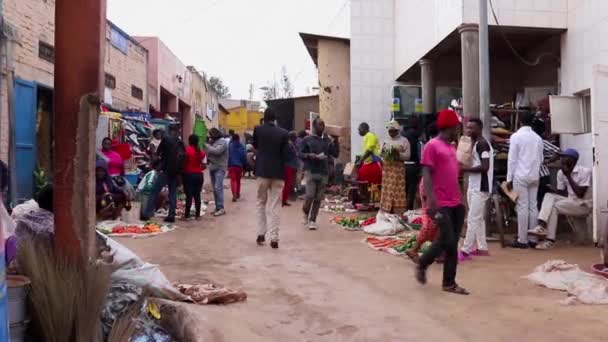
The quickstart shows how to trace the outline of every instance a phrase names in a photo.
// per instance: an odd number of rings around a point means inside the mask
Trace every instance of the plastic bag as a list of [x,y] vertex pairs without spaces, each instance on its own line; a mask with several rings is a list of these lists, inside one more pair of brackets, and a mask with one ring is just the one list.
[[376,217],[376,223],[367,226],[363,229],[366,233],[375,235],[384,236],[394,235],[405,230],[405,228],[402,224],[400,218],[396,215],[388,214],[381,212],[379,212]]
[[470,137],[466,136],[462,136],[459,141],[457,149],[457,159],[462,165],[466,166],[470,166],[472,163],[472,151],[473,145]]

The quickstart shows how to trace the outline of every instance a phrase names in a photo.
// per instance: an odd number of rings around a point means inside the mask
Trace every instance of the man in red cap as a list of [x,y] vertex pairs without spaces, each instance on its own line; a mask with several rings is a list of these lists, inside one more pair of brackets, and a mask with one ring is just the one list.
[[458,137],[460,126],[460,121],[457,114],[451,110],[444,110],[439,113],[437,121],[437,127],[439,131],[439,135],[427,143],[424,149],[421,164],[423,168],[423,179],[428,205],[427,213],[435,222],[440,232],[439,238],[435,240],[427,252],[423,254],[419,260],[416,271],[416,280],[422,284],[426,284],[426,269],[444,252],[445,256],[442,287],[444,291],[468,296],[468,291],[456,284],[456,277],[458,258],[458,242],[461,230],[464,222],[465,210],[462,204],[458,179],[460,170],[458,161],[456,157],[456,150],[453,144]]

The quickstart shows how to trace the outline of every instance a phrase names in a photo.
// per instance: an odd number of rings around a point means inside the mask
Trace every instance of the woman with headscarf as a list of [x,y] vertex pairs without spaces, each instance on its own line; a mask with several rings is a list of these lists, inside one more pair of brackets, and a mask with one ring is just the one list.
[[400,135],[400,125],[396,120],[391,120],[386,126],[389,135],[388,139],[384,141],[381,149],[381,153],[383,161],[381,199],[380,207],[384,212],[389,213],[399,214],[405,211],[407,205],[405,187],[405,161],[409,160],[411,152],[409,141]]
[[107,163],[103,160],[96,160],[96,210],[98,219],[103,220],[113,220],[119,217],[123,208],[130,210],[130,206],[127,201],[127,197],[124,191],[115,185],[107,170]]

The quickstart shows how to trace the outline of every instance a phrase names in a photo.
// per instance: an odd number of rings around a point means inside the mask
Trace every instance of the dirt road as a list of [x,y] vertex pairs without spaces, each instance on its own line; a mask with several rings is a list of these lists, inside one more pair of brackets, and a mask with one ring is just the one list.
[[599,249],[574,247],[563,245],[549,252],[502,250],[496,245],[490,245],[492,257],[479,259],[459,265],[459,282],[470,290],[473,295],[465,297],[443,293],[440,289],[441,266],[432,266],[427,287],[420,287],[413,279],[414,264],[405,259],[374,251],[361,242],[365,235],[359,232],[346,232],[329,223],[330,215],[321,214],[319,231],[311,232],[301,227],[300,202],[282,211],[281,245],[279,250],[256,246],[254,181],[246,180],[244,184],[244,199],[237,204],[227,203],[227,215],[217,219],[206,217],[202,222],[182,224],[175,232],[147,239],[121,239],[125,244],[146,260],[160,265],[170,280],[184,282],[201,282],[209,280],[231,287],[245,290],[250,297],[246,302],[227,306],[190,306],[201,322],[200,328],[213,341],[473,341],[605,341],[607,335],[606,306],[564,306],[558,303],[566,294],[533,286],[521,277],[546,260],[560,258],[586,267],[599,259]]

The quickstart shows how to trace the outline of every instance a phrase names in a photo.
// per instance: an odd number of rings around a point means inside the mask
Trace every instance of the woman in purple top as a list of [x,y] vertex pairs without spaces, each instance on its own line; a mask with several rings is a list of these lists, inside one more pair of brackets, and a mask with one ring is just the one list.
[[465,210],[462,204],[458,179],[460,170],[455,148],[453,144],[459,135],[460,121],[456,113],[450,109],[440,112],[437,121],[437,127],[440,131],[438,137],[428,142],[424,149],[421,164],[423,168],[423,179],[428,205],[427,213],[435,222],[439,230],[439,238],[435,240],[429,250],[420,257],[416,272],[416,279],[422,284],[426,283],[426,270],[440,254],[445,253],[442,287],[444,291],[468,296],[468,291],[456,284],[456,277],[458,258],[458,242],[461,230],[464,222]]

